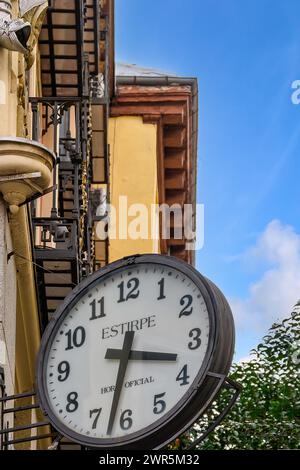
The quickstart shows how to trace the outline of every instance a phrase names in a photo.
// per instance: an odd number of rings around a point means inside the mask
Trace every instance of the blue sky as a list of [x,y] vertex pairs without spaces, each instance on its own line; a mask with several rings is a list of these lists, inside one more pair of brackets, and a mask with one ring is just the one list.
[[237,358],[247,356],[250,349],[256,345],[273,321],[288,314],[288,310],[300,296],[300,281],[296,279],[297,271],[300,279],[300,163],[300,107],[291,103],[292,82],[300,78],[300,0],[150,0],[116,0],[116,60],[169,71],[179,75],[197,77],[199,82],[199,100],[198,201],[205,204],[205,246],[197,255],[197,268],[219,285],[230,301],[236,318],[237,332]]

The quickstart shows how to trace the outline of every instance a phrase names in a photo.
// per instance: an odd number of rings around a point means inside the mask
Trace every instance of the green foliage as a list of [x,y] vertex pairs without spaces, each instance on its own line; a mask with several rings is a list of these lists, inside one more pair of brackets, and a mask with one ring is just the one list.
[[[249,362],[234,364],[231,371],[230,377],[241,384],[244,388],[238,401],[222,423],[198,448],[205,449],[300,449],[300,302],[295,307],[290,317],[284,320],[279,324],[274,324],[262,341],[252,353],[253,359]],[[229,398],[229,391],[224,390],[220,395],[207,414],[196,424],[191,432],[181,438],[181,445],[192,441],[225,406]]]

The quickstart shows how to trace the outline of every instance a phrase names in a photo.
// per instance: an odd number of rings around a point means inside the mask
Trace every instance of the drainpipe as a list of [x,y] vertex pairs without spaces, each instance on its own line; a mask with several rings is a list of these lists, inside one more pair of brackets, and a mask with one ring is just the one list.
[[4,341],[4,323],[5,301],[5,274],[6,260],[7,254],[5,248],[5,232],[6,212],[6,208],[3,200],[0,197],[0,226],[1,224],[0,233],[0,367],[6,365],[6,345]]
[[25,54],[27,51],[27,42],[30,36],[31,32],[31,27],[30,23],[25,21],[21,19],[12,19],[12,9],[11,0],[0,0],[0,47]]

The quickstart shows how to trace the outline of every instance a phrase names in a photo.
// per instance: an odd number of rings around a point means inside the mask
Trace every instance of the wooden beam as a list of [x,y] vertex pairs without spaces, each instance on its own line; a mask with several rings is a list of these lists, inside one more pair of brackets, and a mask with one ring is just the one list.
[[176,172],[172,171],[174,172],[167,172],[165,179],[165,188],[168,189],[176,189],[174,190],[181,189],[185,190],[186,179],[186,175],[184,171]]

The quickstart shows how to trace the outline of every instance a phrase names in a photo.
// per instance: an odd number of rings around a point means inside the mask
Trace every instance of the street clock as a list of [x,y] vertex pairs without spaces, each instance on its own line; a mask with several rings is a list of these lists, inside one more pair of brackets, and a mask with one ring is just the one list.
[[37,388],[41,407],[55,429],[64,436],[84,446],[108,449],[157,449],[164,446],[191,426],[211,403],[225,379],[231,364],[234,345],[234,326],[231,311],[225,297],[214,284],[189,265],[172,257],[157,255],[142,255],[124,259],[104,267],[77,286],[59,308],[43,335],[37,366]]

